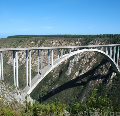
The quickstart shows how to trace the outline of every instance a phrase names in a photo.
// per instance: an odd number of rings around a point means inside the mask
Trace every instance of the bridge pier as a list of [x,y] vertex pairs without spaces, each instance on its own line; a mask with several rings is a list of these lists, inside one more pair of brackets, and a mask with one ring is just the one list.
[[3,55],[1,51],[0,53],[0,80],[4,80],[3,73]]
[[110,47],[110,56],[112,59],[112,47]]
[[53,48],[51,51],[51,64],[53,67]]
[[59,49],[57,49],[57,53],[58,59],[60,58]]
[[43,60],[43,51],[41,49],[40,54],[40,67],[41,69],[40,74],[42,74],[42,70],[43,64],[42,66]]
[[13,51],[13,67],[14,81],[14,85],[18,87],[19,87],[18,76],[18,55],[17,51]]
[[61,59],[63,55],[63,49],[61,49]]
[[31,87],[31,50],[29,50],[29,87]]
[[[31,87],[31,50],[27,51],[26,49],[26,85],[30,87]],[[29,55],[28,53],[29,51]]]
[[119,47],[118,45],[117,54],[117,64],[119,67]]
[[26,49],[26,86],[30,86],[29,85],[28,79],[29,81],[28,76],[28,51]]
[[39,54],[39,50],[37,50],[38,52],[37,57],[38,55],[38,68],[37,66],[38,70],[38,76],[40,74],[39,69],[39,65],[40,65],[39,61],[40,57]]
[[108,56],[108,47],[106,47],[106,50],[105,52]]
[[48,65],[50,65],[50,53],[48,48]]
[[15,64],[16,66],[15,61],[15,51],[13,51],[13,68],[14,80],[14,84],[16,87],[16,81],[15,68]]
[[68,54],[68,49],[65,49],[65,54]]
[[19,87],[18,76],[18,52],[16,52],[16,86]]
[[71,49],[69,49],[69,55],[71,53]]
[[2,80],[2,70],[1,59],[1,51],[0,53],[0,80]]
[[114,55],[113,59],[116,63],[116,45],[114,48]]
[[104,47],[101,47],[101,51],[105,52],[104,51]]

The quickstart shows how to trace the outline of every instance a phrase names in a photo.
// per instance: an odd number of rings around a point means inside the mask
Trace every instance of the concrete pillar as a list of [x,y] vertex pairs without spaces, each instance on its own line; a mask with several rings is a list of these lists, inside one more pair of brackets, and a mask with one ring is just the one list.
[[18,53],[15,51],[13,51],[13,69],[14,81],[14,85],[18,87],[19,87],[18,74]]
[[16,70],[16,65],[15,54],[16,56],[15,51],[13,51],[13,70],[14,80],[14,84],[16,87],[16,71],[15,68]]
[[0,53],[0,80],[4,80],[3,71],[3,55],[1,51]]
[[39,55],[39,49],[38,51],[38,55],[37,53],[38,59],[38,68],[37,66],[38,70],[38,76],[40,74],[39,69],[40,69],[39,66],[40,68],[39,64],[40,66],[39,60],[40,56]]
[[2,76],[2,80],[4,80],[3,69],[3,53],[1,51],[1,70]]
[[16,58],[16,86],[19,87],[18,76],[18,52],[15,52],[16,56],[15,54]]
[[61,49],[61,59],[63,55],[63,49]]
[[69,49],[69,55],[71,53],[71,49]]
[[26,49],[26,86],[29,86],[28,77],[28,51]]
[[65,49],[65,54],[69,53],[68,52],[68,49]]
[[29,50],[29,87],[31,87],[31,50]]
[[40,61],[41,73],[39,74],[42,74],[42,68],[43,56],[43,51],[41,49],[40,54]]
[[110,47],[110,56],[112,59],[112,47]]
[[2,72],[1,67],[2,69],[1,60],[1,51],[0,53],[0,80],[2,80],[2,75],[1,70]]
[[106,51],[105,51],[108,56],[108,48],[106,46]]
[[53,48],[51,51],[51,64],[53,67]]
[[50,65],[50,52],[48,48],[48,65]]
[[119,47],[118,45],[117,56],[117,65],[119,65]]
[[113,58],[116,63],[116,46],[114,46],[114,58]]
[[58,47],[57,52],[58,60],[60,56],[59,55],[59,48]]
[[101,51],[104,51],[104,47],[101,47]]

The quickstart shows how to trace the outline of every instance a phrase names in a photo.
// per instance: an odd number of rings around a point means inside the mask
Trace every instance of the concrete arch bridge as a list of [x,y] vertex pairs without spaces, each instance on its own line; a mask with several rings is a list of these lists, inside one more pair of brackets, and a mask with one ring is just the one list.
[[[119,63],[119,52],[120,44],[112,44],[108,45],[98,45],[80,46],[67,46],[49,47],[42,47],[24,48],[8,48],[0,49],[0,80],[4,80],[4,76],[3,72],[4,68],[3,60],[3,53],[7,51],[12,51],[13,66],[14,84],[15,86],[19,87],[19,83],[18,72],[19,71],[18,66],[18,52],[23,51],[27,52],[26,53],[26,68],[25,66],[26,74],[26,87],[22,90],[27,94],[29,95],[40,82],[41,81],[45,78],[46,75],[63,62],[67,59],[77,54],[82,53],[87,51],[88,52],[97,52],[101,54],[109,60],[115,72],[119,73],[120,72]],[[31,52],[34,50],[37,51],[37,70],[38,74],[35,77],[31,79],[31,60],[32,56]],[[48,56],[47,66],[43,67],[43,54],[46,49],[47,51],[47,58]],[[54,51],[57,51],[57,56],[56,58],[52,57],[54,56]]]

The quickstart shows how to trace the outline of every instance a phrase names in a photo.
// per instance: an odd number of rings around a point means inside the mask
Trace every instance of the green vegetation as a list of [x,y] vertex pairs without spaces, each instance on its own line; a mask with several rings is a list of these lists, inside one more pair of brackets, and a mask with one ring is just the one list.
[[11,108],[11,106],[7,105],[4,104],[3,100],[0,100],[0,116],[66,116],[64,115],[69,114],[71,116],[83,116],[87,114],[90,116],[95,115],[93,114],[98,113],[98,115],[104,115],[109,116],[111,112],[112,112],[116,113],[120,111],[120,107],[119,103],[115,104],[118,106],[116,107],[115,107],[110,99],[106,95],[103,97],[97,95],[98,90],[96,89],[94,89],[90,98],[89,97],[85,103],[78,102],[72,103],[68,106],[65,106],[67,105],[61,103],[59,100],[55,100],[55,102],[47,104],[41,104],[37,102],[34,102],[33,104],[26,102],[26,106],[20,109],[18,110],[20,111],[13,109],[15,108]]
[[115,104],[118,106],[116,107],[112,104],[114,104],[107,96],[106,94],[104,97],[100,96],[97,95],[98,90],[96,89],[94,89],[94,90],[91,97],[87,99],[86,103],[82,104],[84,103],[79,103],[77,102],[71,105],[68,109],[68,110],[71,115],[71,116],[75,116],[73,115],[77,116],[86,114],[86,113],[91,116],[91,115],[95,115],[95,113],[98,113],[98,115],[102,115],[106,114],[104,115],[109,116],[111,112],[114,112],[115,115],[115,113],[120,111],[120,107],[119,103]]
[[120,34],[107,34],[93,35],[70,35],[64,34],[66,35],[18,35],[12,36],[8,36],[8,38],[25,38],[38,37],[58,37],[71,38],[120,38]]

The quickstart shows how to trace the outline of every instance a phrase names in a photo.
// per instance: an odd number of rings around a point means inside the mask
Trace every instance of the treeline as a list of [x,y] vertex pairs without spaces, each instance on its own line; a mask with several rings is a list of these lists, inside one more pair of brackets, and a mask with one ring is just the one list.
[[117,38],[115,39],[120,38],[120,34],[101,34],[99,35],[21,35],[9,36],[6,38],[27,38],[40,37],[57,37],[70,38]]

